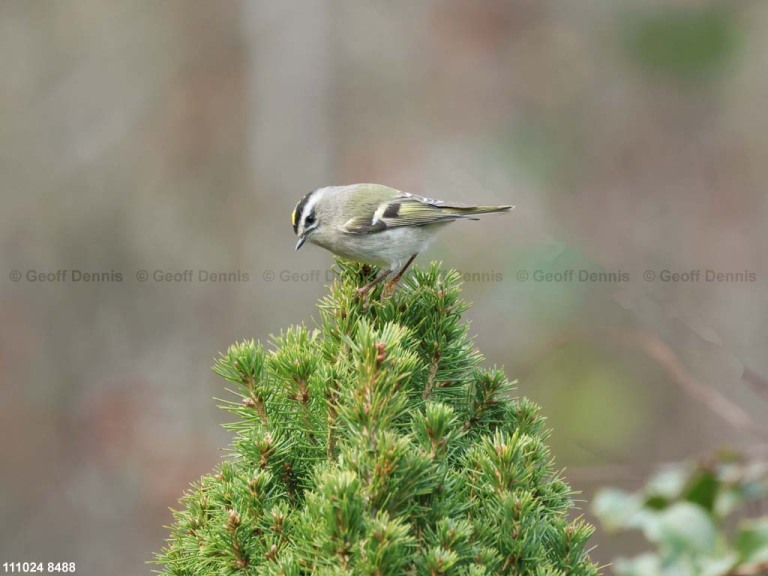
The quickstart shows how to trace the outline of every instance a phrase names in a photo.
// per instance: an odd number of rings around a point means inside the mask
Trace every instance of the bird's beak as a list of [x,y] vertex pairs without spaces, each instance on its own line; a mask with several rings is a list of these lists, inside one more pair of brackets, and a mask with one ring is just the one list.
[[295,247],[295,250],[299,250],[302,246],[306,240],[307,236],[306,232],[299,237],[299,238]]

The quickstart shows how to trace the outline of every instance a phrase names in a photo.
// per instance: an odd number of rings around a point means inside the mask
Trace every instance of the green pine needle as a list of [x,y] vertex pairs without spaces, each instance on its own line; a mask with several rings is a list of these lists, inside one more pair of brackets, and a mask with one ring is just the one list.
[[481,369],[482,355],[475,349],[462,316],[469,306],[460,298],[460,275],[454,271],[443,273],[435,263],[404,278],[394,296],[383,300],[381,286],[362,299],[355,293],[376,271],[338,260],[338,277],[319,304],[316,330],[293,326],[271,340],[269,350],[253,340],[235,344],[216,361],[213,370],[230,384],[234,400],[222,401],[222,406],[237,418],[226,426],[235,435],[228,459],[183,495],[165,549],[156,557],[164,575],[303,575],[500,574],[588,576],[599,573],[584,551],[593,528],[581,520],[571,521],[566,516],[573,506],[571,490],[555,471],[546,442],[549,435],[534,403],[512,397],[513,385],[501,371]]

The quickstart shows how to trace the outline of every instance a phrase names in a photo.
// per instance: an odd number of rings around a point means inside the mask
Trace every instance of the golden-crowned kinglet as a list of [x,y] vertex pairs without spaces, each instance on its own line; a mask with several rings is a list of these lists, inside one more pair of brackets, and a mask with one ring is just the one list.
[[458,219],[472,219],[479,214],[508,211],[515,206],[477,206],[431,199],[403,192],[379,184],[355,184],[320,188],[307,194],[296,206],[292,215],[293,230],[298,236],[296,251],[308,240],[344,258],[384,267],[382,272],[371,282],[358,290],[363,294],[394,271],[400,270],[387,286],[391,291],[419,252],[424,250],[440,229]]

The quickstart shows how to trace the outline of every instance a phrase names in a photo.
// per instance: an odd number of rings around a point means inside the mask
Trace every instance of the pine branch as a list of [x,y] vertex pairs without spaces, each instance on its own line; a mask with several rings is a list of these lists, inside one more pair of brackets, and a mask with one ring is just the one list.
[[294,327],[273,338],[269,350],[252,341],[232,345],[213,368],[232,385],[236,400],[221,403],[237,419],[226,426],[234,433],[232,456],[183,496],[167,545],[157,559],[166,574],[191,576],[215,574],[564,574],[582,576],[598,574],[584,550],[592,527],[566,517],[573,505],[569,486],[555,473],[546,442],[548,435],[535,405],[526,399],[512,399],[513,386],[499,370],[481,370],[482,355],[475,349],[461,316],[469,307],[460,298],[460,276],[452,271],[442,274],[438,265],[412,271],[392,298],[382,299],[380,286],[363,300],[355,292],[376,271],[339,261],[339,276],[319,304],[318,330]]

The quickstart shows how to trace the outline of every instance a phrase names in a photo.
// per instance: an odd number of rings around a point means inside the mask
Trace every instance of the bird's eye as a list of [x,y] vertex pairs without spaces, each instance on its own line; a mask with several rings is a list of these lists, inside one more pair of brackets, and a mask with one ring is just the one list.
[[305,225],[310,226],[315,224],[316,219],[314,214],[309,214],[311,215],[308,215],[305,221]]

